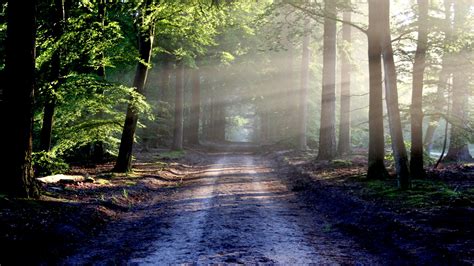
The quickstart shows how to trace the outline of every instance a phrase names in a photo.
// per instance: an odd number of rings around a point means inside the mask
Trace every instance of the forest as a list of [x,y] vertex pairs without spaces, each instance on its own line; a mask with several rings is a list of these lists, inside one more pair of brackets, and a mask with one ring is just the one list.
[[168,264],[242,264],[261,265],[324,264],[373,265],[398,264],[472,265],[474,261],[474,11],[474,0],[25,0],[0,0],[0,114],[2,133],[0,140],[0,238],[0,265]]

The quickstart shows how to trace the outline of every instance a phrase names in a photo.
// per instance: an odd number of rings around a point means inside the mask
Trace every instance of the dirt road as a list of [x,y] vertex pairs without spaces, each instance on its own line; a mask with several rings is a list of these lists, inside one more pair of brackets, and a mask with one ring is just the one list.
[[207,168],[194,173],[186,178],[183,186],[158,192],[156,200],[151,204],[136,209],[119,222],[112,225],[73,256],[68,258],[64,263],[81,264],[86,263],[171,264],[195,263],[199,264],[222,263],[305,264],[309,263],[324,264],[380,264],[381,260],[360,247],[352,240],[336,230],[315,209],[298,199],[297,195],[284,185],[286,176],[274,172],[273,162],[260,156],[243,153],[210,156],[212,162]]

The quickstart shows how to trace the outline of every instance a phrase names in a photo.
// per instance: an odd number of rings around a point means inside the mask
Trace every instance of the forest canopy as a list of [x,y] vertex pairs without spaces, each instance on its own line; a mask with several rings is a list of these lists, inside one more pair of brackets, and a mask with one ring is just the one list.
[[2,161],[6,185],[1,189],[18,196],[35,197],[41,192],[33,178],[67,171],[70,165],[114,162],[114,172],[132,171],[134,152],[160,147],[176,150],[211,142],[250,142],[266,147],[300,150],[316,150],[319,160],[332,160],[354,153],[366,155],[368,179],[386,178],[393,167],[401,188],[408,189],[412,179],[423,178],[426,168],[444,161],[472,161],[474,136],[473,79],[474,6],[471,0],[317,1],[188,1],[28,0],[24,1],[1,1],[0,25],[1,112],[3,129],[6,134],[2,139]]

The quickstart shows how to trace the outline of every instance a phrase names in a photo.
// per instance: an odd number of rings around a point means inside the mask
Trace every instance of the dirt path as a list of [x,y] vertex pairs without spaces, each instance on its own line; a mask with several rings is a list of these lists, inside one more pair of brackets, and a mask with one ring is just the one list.
[[311,207],[299,201],[294,192],[289,191],[282,180],[286,176],[280,176],[272,170],[272,162],[259,156],[242,153],[236,154],[216,155],[210,158],[213,162],[205,169],[189,176],[183,186],[176,188],[159,191],[153,203],[136,209],[119,222],[113,224],[94,240],[93,239],[73,256],[66,260],[67,264],[100,263],[155,264],[196,263],[200,264],[219,263],[252,263],[305,264],[309,263],[324,264],[344,264],[348,263],[377,264],[381,262],[377,257],[362,249],[351,239],[338,232],[327,223],[323,215],[319,214]]

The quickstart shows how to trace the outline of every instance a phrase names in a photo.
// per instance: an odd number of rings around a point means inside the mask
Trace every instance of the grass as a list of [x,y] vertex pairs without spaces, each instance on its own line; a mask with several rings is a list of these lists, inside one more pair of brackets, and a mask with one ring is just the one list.
[[126,180],[125,183],[125,185],[130,186],[134,186],[138,183],[136,181]]
[[468,196],[466,192],[461,192],[451,188],[441,181],[425,180],[413,180],[411,190],[403,191],[397,188],[394,181],[371,180],[365,182],[368,194],[372,196],[376,196],[399,202],[407,207],[418,207],[449,204],[451,202],[462,197]]
[[331,161],[332,165],[336,167],[349,167],[353,165],[353,164],[350,160],[336,159]]
[[169,165],[168,163],[160,161],[155,162],[154,164],[160,171],[167,168]]
[[108,185],[112,183],[108,180],[101,178],[97,179],[96,179],[95,183],[101,185]]
[[185,151],[183,150],[179,150],[175,151],[169,151],[163,152],[157,155],[158,159],[164,159],[171,160],[180,159],[184,157],[185,155]]

